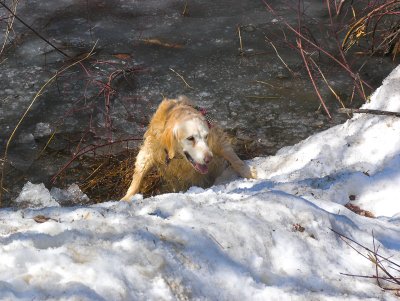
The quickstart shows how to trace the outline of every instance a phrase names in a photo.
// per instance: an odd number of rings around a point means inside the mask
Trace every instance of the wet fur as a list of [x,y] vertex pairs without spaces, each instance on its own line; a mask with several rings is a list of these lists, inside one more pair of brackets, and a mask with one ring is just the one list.
[[221,175],[229,162],[232,166],[242,177],[255,178],[255,172],[241,160],[237,156],[233,150],[225,134],[218,126],[214,125],[210,128],[207,141],[208,146],[213,154],[213,159],[208,165],[208,174],[201,174],[195,170],[191,164],[180,151],[178,143],[173,130],[175,125],[183,120],[200,118],[202,122],[206,122],[204,116],[197,110],[193,106],[185,96],[178,99],[164,99],[159,106],[151,121],[147,130],[144,136],[144,142],[136,159],[135,170],[132,182],[126,194],[122,200],[129,201],[133,195],[139,192],[144,178],[152,168],[156,167],[163,180],[164,184],[162,190],[166,192],[176,192],[186,190],[192,186],[207,187],[211,186],[217,177]]

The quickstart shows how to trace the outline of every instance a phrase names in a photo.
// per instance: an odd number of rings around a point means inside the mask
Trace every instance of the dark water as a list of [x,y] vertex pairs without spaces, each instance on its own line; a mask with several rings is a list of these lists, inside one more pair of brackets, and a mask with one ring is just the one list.
[[[321,92],[334,118],[330,119],[319,108],[319,102],[309,81],[300,56],[286,41],[294,38],[276,16],[266,11],[263,2],[254,0],[222,1],[72,1],[20,1],[17,7],[17,14],[67,55],[60,54],[16,20],[0,62],[0,147],[3,154],[10,135],[37,92],[56,72],[85,56],[96,43],[95,51],[91,57],[59,74],[35,101],[10,143],[4,180],[4,198],[12,200],[25,182],[44,183],[51,188],[50,180],[72,156],[88,145],[100,145],[120,140],[134,139],[130,142],[116,143],[109,147],[97,148],[96,153],[117,153],[129,147],[136,147],[145,130],[146,124],[163,96],[172,98],[184,94],[195,100],[198,105],[207,109],[212,118],[236,137],[240,153],[246,158],[271,155],[284,146],[294,144],[314,133],[343,122],[348,116],[335,114],[335,109],[340,106],[325,85],[320,83]],[[331,47],[326,6],[319,1],[304,2],[304,26],[312,30],[312,37],[318,40],[322,46]],[[354,85],[348,74],[322,56],[315,54],[315,58],[332,86],[350,107],[362,103],[356,98],[349,104]],[[395,65],[387,58],[374,58],[359,73],[375,88]],[[296,23],[297,13],[292,7],[292,2],[269,1],[289,23]],[[75,179],[71,176],[66,182],[59,181],[54,185],[62,187]],[[350,64],[361,65],[363,58],[353,57]],[[73,161],[71,166],[76,168],[80,164]],[[5,22],[0,24],[4,35]],[[277,54],[270,42],[277,48]]]

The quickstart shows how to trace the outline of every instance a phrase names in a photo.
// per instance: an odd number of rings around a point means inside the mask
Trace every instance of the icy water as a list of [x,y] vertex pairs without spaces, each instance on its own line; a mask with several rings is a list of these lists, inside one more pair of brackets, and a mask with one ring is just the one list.
[[[326,100],[333,116],[331,121],[319,109],[319,103],[305,72],[300,56],[284,42],[287,33],[274,15],[267,12],[262,1],[254,0],[233,1],[151,1],[34,1],[20,1],[17,7],[17,14],[67,55],[60,54],[16,20],[5,50],[0,59],[0,140],[1,154],[5,151],[7,141],[21,117],[40,89],[56,72],[66,68],[48,85],[34,102],[10,143],[4,181],[4,197],[9,201],[17,194],[25,182],[44,183],[51,188],[50,179],[78,152],[89,145],[100,145],[123,140],[108,147],[96,148],[96,154],[122,151],[128,147],[136,148],[150,117],[163,97],[175,97],[184,93],[209,112],[210,116],[236,138],[237,148],[244,158],[274,154],[281,147],[294,144],[314,133],[344,121],[348,116],[335,114],[335,109],[340,106],[325,86],[321,86],[322,94]],[[319,1],[305,2],[305,9],[309,16],[307,26],[317,30],[312,34],[323,42],[327,37],[327,8]],[[342,99],[348,101],[352,92],[352,83],[346,73],[322,58],[318,61]],[[384,57],[365,67],[360,74],[376,87],[395,65]],[[278,1],[269,1],[290,22],[296,22],[296,12]],[[91,57],[71,67],[72,63],[86,56],[95,44],[95,50]],[[289,72],[278,56],[269,41],[277,48],[279,55],[293,72]],[[66,182],[58,181],[53,185],[61,187],[73,182],[73,177]],[[3,42],[5,27],[4,20],[1,24]],[[80,166],[74,161],[71,166]],[[356,101],[349,106],[360,104]]]

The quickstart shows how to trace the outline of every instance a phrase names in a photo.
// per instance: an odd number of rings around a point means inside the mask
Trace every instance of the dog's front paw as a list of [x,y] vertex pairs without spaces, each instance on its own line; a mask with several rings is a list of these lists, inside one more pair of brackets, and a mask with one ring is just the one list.
[[137,194],[130,195],[126,195],[122,198],[119,200],[121,201],[130,203],[139,201],[143,200],[143,195],[139,193],[135,193]]
[[251,173],[251,177],[249,178],[255,179],[259,178],[258,177],[256,168],[253,166],[250,167]]
[[241,177],[245,178],[256,179],[257,177],[257,173],[256,169],[245,164],[242,164],[244,165],[240,168],[239,173],[241,176]]
[[119,201],[131,203],[137,199],[141,197],[143,198],[141,194],[131,194],[127,193],[123,198],[119,200]]
[[120,199],[120,201],[131,202],[132,202],[132,200],[134,196],[135,195],[125,195],[124,197]]

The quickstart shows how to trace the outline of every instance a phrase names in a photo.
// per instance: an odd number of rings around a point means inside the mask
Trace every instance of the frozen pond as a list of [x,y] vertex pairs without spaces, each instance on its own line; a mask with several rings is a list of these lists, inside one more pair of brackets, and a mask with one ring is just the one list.
[[[272,154],[282,147],[296,143],[313,133],[343,122],[348,116],[335,114],[335,110],[339,105],[326,87],[321,86],[322,92],[332,110],[332,121],[318,110],[319,104],[307,77],[300,57],[283,42],[282,26],[273,15],[267,12],[262,1],[247,0],[239,1],[159,1],[154,0],[138,1],[38,1],[19,1],[16,14],[60,49],[67,57],[54,50],[16,20],[8,44],[0,59],[0,147],[3,154],[7,140],[24,112],[42,86],[59,70],[84,57],[97,42],[93,56],[60,74],[34,103],[10,144],[4,187],[6,200],[12,199],[26,181],[50,185],[50,179],[77,151],[86,145],[101,145],[112,141],[141,138],[149,119],[163,96],[171,98],[183,94],[192,98],[232,135],[236,136],[245,158]],[[351,98],[352,84],[346,73],[322,58],[320,63],[329,76],[330,83],[345,101]],[[306,11],[312,15],[307,26],[317,29],[315,37],[322,40],[326,37],[327,12],[323,3],[305,2]],[[361,73],[375,88],[394,66],[389,59],[376,59],[376,63],[365,67]],[[296,21],[296,13],[277,1],[270,1],[291,23]],[[128,147],[135,147],[137,141],[113,144],[112,150],[103,148],[96,151],[117,153]],[[289,72],[266,37],[270,39],[277,48],[281,57],[294,73]],[[5,25],[3,20],[1,24],[3,42]],[[1,16],[7,16],[6,12],[1,9]],[[55,183],[60,187],[68,183]]]

